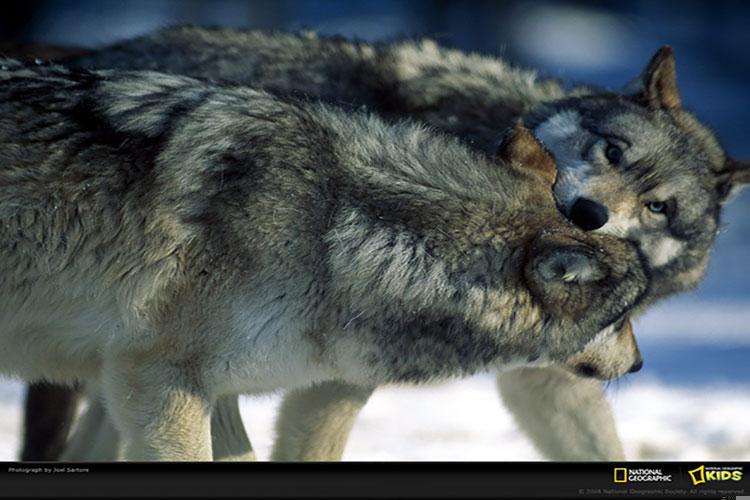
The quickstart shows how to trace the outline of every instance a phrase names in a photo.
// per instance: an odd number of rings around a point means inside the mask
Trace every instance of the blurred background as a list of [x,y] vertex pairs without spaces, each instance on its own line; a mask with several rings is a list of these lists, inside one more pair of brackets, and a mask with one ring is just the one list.
[[[50,1],[5,2],[0,20],[0,47],[18,43],[41,42],[93,48],[177,23],[283,30],[315,29],[320,32],[374,41],[428,35],[448,46],[500,56],[571,83],[584,82],[618,89],[638,74],[658,47],[667,43],[675,48],[679,83],[684,105],[712,127],[731,156],[750,159],[750,135],[745,128],[750,105],[750,4],[743,1],[597,1],[297,0],[240,1],[236,0]],[[750,460],[750,188],[729,204],[707,278],[698,290],[664,302],[637,321],[636,331],[646,363],[642,371],[607,386],[628,458],[674,460]],[[388,387],[377,392],[357,422],[345,459],[353,460],[540,460],[496,397],[493,378],[485,374],[467,380],[420,388]],[[0,460],[15,460],[18,446],[22,384],[0,379]],[[261,460],[268,457],[273,415],[280,396],[243,400],[243,415]]]

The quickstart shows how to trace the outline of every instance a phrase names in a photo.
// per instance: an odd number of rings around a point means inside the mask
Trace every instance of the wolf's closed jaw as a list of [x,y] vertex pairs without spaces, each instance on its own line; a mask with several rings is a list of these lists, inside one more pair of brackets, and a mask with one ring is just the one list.
[[566,364],[568,368],[579,375],[586,377],[593,377],[605,380],[613,379],[628,373],[632,373],[641,369],[643,365],[643,359],[634,336],[631,323],[629,318],[625,317],[603,329],[596,337],[589,342],[582,352],[576,354],[567,360]]

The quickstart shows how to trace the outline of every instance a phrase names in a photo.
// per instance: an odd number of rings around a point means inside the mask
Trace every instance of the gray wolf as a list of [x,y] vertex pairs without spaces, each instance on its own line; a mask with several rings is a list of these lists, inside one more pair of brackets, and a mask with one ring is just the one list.
[[315,98],[353,109],[364,107],[392,120],[408,117],[456,135],[474,148],[492,153],[501,132],[521,117],[557,160],[559,175],[554,189],[560,210],[582,229],[610,233],[639,243],[655,275],[655,286],[649,295],[650,301],[695,287],[704,273],[709,250],[713,242],[721,205],[732,191],[748,182],[750,166],[727,157],[710,130],[682,107],[677,86],[673,51],[668,46],[657,51],[643,73],[618,93],[591,87],[577,87],[567,92],[557,80],[540,78],[534,71],[512,67],[500,59],[442,48],[430,40],[397,42],[374,45],[307,33],[303,35],[181,26],[130,40],[69,60],[70,64],[85,67],[155,70],[258,87],[274,93]]
[[[583,229],[620,236],[638,244],[646,257],[653,284],[639,311],[660,298],[694,288],[704,275],[723,206],[733,192],[750,181],[750,166],[727,156],[710,130],[680,105],[673,51],[665,46],[656,53],[641,74],[617,93],[587,85],[568,90],[556,80],[541,77],[534,71],[513,67],[501,59],[447,49],[430,40],[385,43],[374,45],[307,33],[300,35],[184,26],[172,28],[105,48],[91,55],[72,59],[71,63],[87,67],[144,68],[257,86],[279,94],[320,99],[348,109],[365,107],[390,120],[409,117],[455,135],[478,151],[493,152],[499,133],[521,116],[557,159],[559,175],[554,189],[559,210]],[[554,368],[529,368],[498,375],[502,398],[543,453],[553,459],[619,459],[624,457],[602,389],[595,383]],[[281,416],[280,421],[289,423],[288,435],[304,434],[291,416]],[[366,400],[361,393],[341,404],[349,408]],[[561,426],[548,419],[550,402],[555,401],[555,419],[566,421]],[[323,392],[323,408],[331,408],[331,391],[317,387]],[[583,410],[581,400],[592,401],[598,412]],[[316,401],[316,397],[299,395],[300,401]],[[576,429],[564,434],[555,428]],[[293,402],[283,409],[300,407]]]
[[100,382],[107,411],[124,441],[124,458],[131,460],[211,460],[210,422],[213,404],[226,395],[299,388],[330,379],[356,385],[427,381],[507,366],[575,363],[588,344],[604,342],[622,328],[625,314],[638,305],[650,285],[638,247],[614,236],[586,233],[568,222],[557,209],[551,188],[556,178],[555,162],[528,130],[517,124],[501,143],[493,163],[455,140],[407,123],[388,125],[374,116],[349,114],[324,105],[286,101],[249,88],[229,87],[156,72],[79,71],[0,58],[0,215],[3,219],[0,252],[0,370],[30,381],[45,379],[64,384],[88,379]]

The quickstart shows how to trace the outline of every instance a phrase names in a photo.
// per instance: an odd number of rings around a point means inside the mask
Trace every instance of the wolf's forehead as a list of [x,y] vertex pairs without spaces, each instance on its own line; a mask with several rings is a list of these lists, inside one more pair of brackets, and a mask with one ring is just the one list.
[[644,156],[670,154],[681,163],[707,173],[724,162],[724,154],[712,132],[705,127],[689,113],[680,110],[674,112],[646,109],[636,106],[621,105],[612,107],[607,110],[590,111],[584,115],[582,122],[586,127],[600,134],[623,138],[628,144],[632,154],[637,157]]
[[667,120],[657,119],[648,113],[623,107],[614,107],[609,110],[603,110],[592,115],[585,115],[583,122],[585,127],[593,132],[605,137],[618,139],[626,143],[631,156],[642,157],[657,153],[674,150],[678,144],[685,141],[684,137],[676,127]]
[[668,138],[670,134],[657,124],[650,120],[646,114],[615,110],[593,120],[587,120],[587,126],[604,135],[611,135],[628,139],[631,144],[635,146],[649,144],[654,144]]
[[669,149],[671,141],[675,140],[679,134],[662,124],[656,123],[647,114],[622,105],[614,104],[608,107],[598,105],[594,106],[567,107],[559,109],[538,124],[535,129],[535,133],[542,142],[551,145],[563,140],[567,142],[579,139],[582,145],[587,141],[585,137],[589,132],[605,138],[621,139],[632,149],[631,154],[646,154],[650,151]]

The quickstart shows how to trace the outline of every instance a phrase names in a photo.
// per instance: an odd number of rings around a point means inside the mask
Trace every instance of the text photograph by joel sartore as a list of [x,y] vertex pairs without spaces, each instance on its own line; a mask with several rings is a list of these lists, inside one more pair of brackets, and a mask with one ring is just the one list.
[[302,462],[340,462],[341,474],[381,467],[381,472],[476,470],[526,478],[528,495],[565,477],[564,497],[653,495],[694,498],[750,495],[750,188],[750,132],[750,5],[737,1],[664,1],[240,0],[75,1],[29,0],[4,4],[0,18],[0,458],[3,481],[51,481],[54,476],[83,476],[111,462],[139,462],[139,473],[181,462],[233,462],[241,473],[294,461],[289,471],[326,474],[330,467]]

